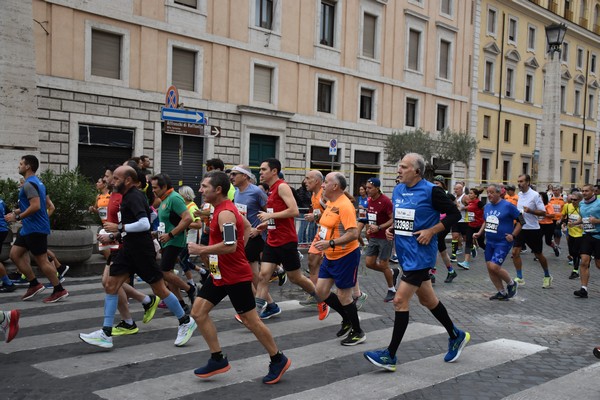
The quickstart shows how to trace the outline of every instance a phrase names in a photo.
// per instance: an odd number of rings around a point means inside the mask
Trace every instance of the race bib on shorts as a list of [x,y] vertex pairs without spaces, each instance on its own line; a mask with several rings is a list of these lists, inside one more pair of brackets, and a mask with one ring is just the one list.
[[410,209],[396,208],[394,214],[394,234],[402,236],[413,236],[415,213],[415,209]]

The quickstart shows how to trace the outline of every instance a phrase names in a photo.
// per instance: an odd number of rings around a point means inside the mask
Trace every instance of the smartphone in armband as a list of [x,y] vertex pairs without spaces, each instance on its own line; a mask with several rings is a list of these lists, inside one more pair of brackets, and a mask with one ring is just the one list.
[[237,239],[236,228],[234,223],[224,223],[223,226],[223,241],[225,245],[231,245],[235,244]]

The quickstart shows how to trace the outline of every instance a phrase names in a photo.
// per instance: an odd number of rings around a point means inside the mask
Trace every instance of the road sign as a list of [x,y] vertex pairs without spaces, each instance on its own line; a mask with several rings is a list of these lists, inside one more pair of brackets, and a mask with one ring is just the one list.
[[221,132],[221,128],[217,126],[210,126],[210,136],[211,136],[215,137],[220,136]]
[[199,111],[178,109],[166,108],[164,106],[161,110],[161,120],[167,121],[186,122],[196,124],[205,124],[204,113]]
[[165,108],[176,109],[179,103],[179,96],[178,91],[176,87],[172,85],[168,89],[166,93],[165,102]]
[[164,132],[167,134],[184,135],[188,136],[205,137],[216,137],[220,136],[221,132],[221,128],[217,126],[212,126],[182,122],[172,121],[166,120],[168,121],[164,121]]
[[329,155],[332,156],[336,156],[337,154],[337,148],[338,150],[337,144],[338,144],[336,139],[332,139],[330,140]]

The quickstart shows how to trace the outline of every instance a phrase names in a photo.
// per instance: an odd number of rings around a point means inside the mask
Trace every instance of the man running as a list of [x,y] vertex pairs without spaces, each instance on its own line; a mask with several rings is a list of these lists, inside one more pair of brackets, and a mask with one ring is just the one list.
[[581,283],[581,288],[573,292],[575,296],[581,298],[588,298],[588,287],[590,274],[589,269],[591,261],[591,257],[594,256],[596,268],[600,268],[600,202],[594,192],[594,188],[591,184],[587,184],[582,187],[583,202],[579,206],[581,218],[574,225],[581,225],[584,233],[580,251],[581,262],[579,270]]

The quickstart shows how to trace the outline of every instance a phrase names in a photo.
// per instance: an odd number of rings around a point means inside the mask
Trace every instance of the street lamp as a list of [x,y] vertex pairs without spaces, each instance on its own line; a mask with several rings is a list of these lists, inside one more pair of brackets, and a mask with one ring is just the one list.
[[554,23],[545,27],[546,37],[549,48],[549,52],[553,53],[559,51],[564,39],[567,29],[565,24],[558,24]]

